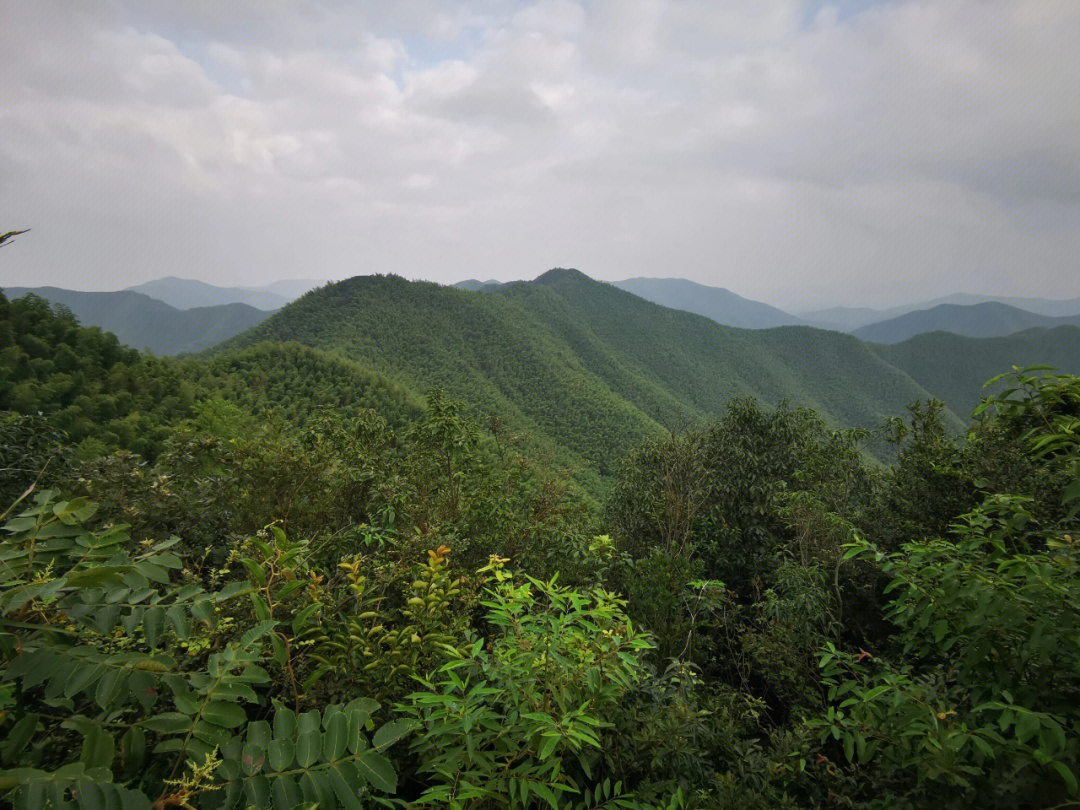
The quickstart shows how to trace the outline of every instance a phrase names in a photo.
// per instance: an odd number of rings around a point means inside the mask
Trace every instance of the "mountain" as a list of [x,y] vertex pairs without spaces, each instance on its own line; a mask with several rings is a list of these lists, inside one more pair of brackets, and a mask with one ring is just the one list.
[[853,333],[863,327],[893,319],[916,311],[932,309],[942,305],[970,306],[991,303],[1002,304],[1042,316],[1063,318],[1080,314],[1080,298],[1057,300],[1038,298],[1003,297],[957,293],[927,301],[902,305],[884,309],[876,309],[864,307],[837,307],[797,313],[803,321],[814,326]]
[[192,279],[184,279],[170,276],[133,286],[127,289],[156,298],[180,310],[229,304],[244,304],[265,311],[276,310],[323,282],[312,280],[288,280],[275,282],[261,287],[220,287]]
[[898,343],[920,334],[938,331],[949,332],[969,337],[999,337],[1038,327],[1049,328],[1068,325],[1080,325],[1080,316],[1057,318],[1041,315],[998,302],[986,302],[966,305],[954,304],[942,304],[930,309],[914,311],[894,318],[865,326],[853,331],[853,335],[867,341],[879,343]]
[[779,309],[763,303],[744,298],[726,289],[702,285],[685,279],[671,278],[649,278],[639,277],[611,283],[616,287],[660,305],[704,316],[723,325],[753,329],[800,325],[803,321]]
[[[757,396],[765,402],[809,406],[837,425],[873,427],[928,394],[906,375],[889,365],[869,345],[849,336],[799,326],[757,331],[724,327],[704,317],[660,306],[572,270],[553,270],[530,282],[507,283],[483,295],[449,287],[390,276],[356,277],[315,290],[219,348],[219,352],[264,341],[292,340],[354,359],[420,393],[436,386],[468,404],[477,416],[501,415],[513,430],[523,432],[573,466],[590,465],[586,478],[611,474],[617,459],[647,436],[701,422],[736,396]],[[950,414],[951,425],[959,429],[961,422]]]
[[873,350],[892,365],[902,370],[926,390],[942,401],[955,413],[967,419],[978,404],[981,396],[986,392],[982,387],[988,380],[1015,366],[1050,365],[1066,373],[1080,374],[1080,328],[1073,326],[1061,326],[1051,329],[1034,329],[1007,336],[981,339],[942,332],[923,334],[897,344],[873,346]]
[[502,282],[495,280],[481,281],[477,279],[467,279],[451,285],[456,288],[471,291],[488,291],[496,288],[502,285]]
[[904,314],[917,309],[919,305],[911,305],[882,310],[864,307],[846,307],[840,306],[805,312],[800,312],[798,316],[806,323],[817,328],[846,332],[850,332],[861,327]]
[[270,314],[245,304],[238,303],[181,310],[141,293],[128,290],[112,292],[81,292],[52,287],[28,288],[12,288],[3,290],[8,297],[15,298],[31,293],[51,302],[67,306],[83,325],[92,325],[115,334],[121,342],[131,347],[165,355],[204,350],[261,322]]
[[1037,314],[1052,317],[1066,317],[1080,314],[1080,297],[1062,300],[1054,299],[1022,297],[999,297],[961,293],[957,293],[930,302],[930,304],[954,304],[967,305],[994,302],[1001,303]]

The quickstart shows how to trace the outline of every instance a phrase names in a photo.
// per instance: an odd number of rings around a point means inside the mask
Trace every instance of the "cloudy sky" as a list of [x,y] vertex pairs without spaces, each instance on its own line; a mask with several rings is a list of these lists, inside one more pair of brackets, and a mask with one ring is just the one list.
[[957,291],[1070,297],[1080,295],[1080,7],[1078,0],[956,0],[824,3],[795,0],[582,0],[344,3],[273,0],[219,2],[0,0],[0,231],[29,226],[34,230],[0,251],[1,283],[112,289],[170,274],[225,284],[257,284],[281,278],[338,278],[381,271],[434,280],[530,278],[553,266],[574,266],[595,277],[681,276],[794,309],[825,303],[884,305]]

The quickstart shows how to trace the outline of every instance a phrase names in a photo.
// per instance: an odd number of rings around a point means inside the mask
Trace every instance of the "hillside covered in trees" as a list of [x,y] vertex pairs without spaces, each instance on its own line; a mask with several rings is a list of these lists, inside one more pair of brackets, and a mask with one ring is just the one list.
[[[358,277],[314,291],[227,344],[223,350],[267,340],[293,340],[361,362],[420,392],[437,386],[469,406],[476,419],[498,414],[516,431],[529,434],[542,447],[555,448],[561,460],[590,476],[610,476],[618,459],[645,438],[703,422],[735,397],[752,396],[774,405],[784,400],[813,408],[833,424],[871,428],[928,393],[856,338],[802,327],[757,332],[723,327],[706,318],[661,307],[571,270],[552,270],[534,281],[506,284],[480,293],[387,276]],[[942,417],[956,430],[961,421],[949,412]]]
[[[375,277],[313,292],[242,338],[204,357],[150,358],[34,297],[0,302],[0,796],[16,808],[327,808],[408,807],[585,809],[1050,808],[1075,804],[1080,767],[1079,646],[1080,379],[1026,371],[1004,379],[966,427],[884,357],[852,338],[799,327],[748,333],[659,307],[566,270],[480,294]],[[608,485],[595,491],[518,428],[543,428],[563,448],[606,448]],[[887,447],[889,466],[867,460],[867,443]],[[779,401],[796,392],[832,413]],[[840,426],[858,417],[871,431]]]
[[894,366],[902,370],[955,413],[967,415],[973,411],[984,394],[983,384],[993,376],[1013,367],[1045,365],[1075,374],[1080,374],[1080,327],[1060,326],[1052,329],[1036,328],[1008,336],[980,339],[942,332],[920,335],[898,344],[875,346],[873,350]]

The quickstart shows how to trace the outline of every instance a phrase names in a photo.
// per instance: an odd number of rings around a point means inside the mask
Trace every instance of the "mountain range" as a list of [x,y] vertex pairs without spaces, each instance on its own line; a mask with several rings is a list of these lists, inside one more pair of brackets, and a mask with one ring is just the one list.
[[311,279],[282,280],[258,287],[221,287],[196,280],[169,276],[127,288],[128,290],[152,297],[180,310],[229,304],[243,304],[265,311],[275,310],[325,282]]
[[452,286],[456,288],[471,291],[478,291],[494,289],[502,285],[503,282],[492,280],[483,281],[476,279],[468,279],[456,283]]
[[944,305],[964,307],[989,303],[997,303],[1047,317],[1066,317],[1080,314],[1080,298],[1059,300],[1040,298],[1018,297],[1000,297],[962,293],[957,293],[927,301],[919,302],[882,309],[863,307],[845,307],[841,306],[798,313],[803,322],[817,327],[852,332],[868,325],[894,319],[912,312],[929,310]]
[[988,380],[1015,367],[1022,368],[1035,365],[1045,365],[1072,374],[1080,374],[1080,329],[1075,326],[1060,326],[1052,329],[1038,328],[1006,336],[979,339],[942,332],[926,333],[894,345],[875,345],[872,350],[893,366],[900,369],[936,398],[943,402],[955,413],[967,416],[972,412],[987,391],[982,387]]
[[53,303],[67,307],[82,324],[96,326],[115,334],[120,341],[134,348],[148,350],[157,354],[170,355],[204,350],[257,324],[271,314],[244,303],[236,303],[180,309],[147,295],[129,290],[110,292],[83,292],[50,287],[26,288],[12,287],[3,289],[8,298],[17,298],[27,294],[34,294]]
[[[754,331],[721,326],[708,318],[663,307],[573,270],[555,269],[530,282],[512,282],[480,293],[390,276],[360,276],[315,290],[219,348],[223,351],[270,341],[290,340],[343,355],[420,392],[437,386],[465,403],[479,416],[501,415],[512,429],[524,433],[588,476],[607,476],[620,456],[645,437],[703,422],[733,398],[754,396],[774,405],[784,401],[813,408],[835,425],[873,427],[929,393],[859,339],[803,326]],[[962,420],[949,412],[949,425],[958,430]]]
[[[930,301],[883,309],[838,307],[795,315],[764,303],[745,298],[723,288],[704,285],[684,279],[639,277],[610,283],[614,286],[662,306],[702,315],[723,325],[751,329],[767,329],[782,326],[806,325],[829,330],[847,332],[870,342],[895,343],[926,332],[943,331],[974,337],[1004,336],[1032,328],[1080,324],[1080,299],[1060,301],[1032,298],[998,298],[959,293]],[[501,282],[470,279],[453,285],[460,289],[491,292],[503,286]]]
[[[274,347],[292,342],[352,364],[339,382],[335,363],[319,360],[318,386],[332,401],[351,399],[349,375],[370,374],[387,381],[415,400],[431,388],[442,388],[479,419],[502,416],[508,428],[576,470],[585,487],[599,492],[620,457],[646,437],[704,422],[737,396],[812,408],[830,424],[874,429],[913,402],[933,396],[947,404],[946,425],[958,432],[977,403],[982,382],[1014,366],[1043,363],[1080,373],[1080,328],[1001,304],[943,305],[924,313],[913,312],[857,336],[795,324],[753,329],[722,325],[717,318],[790,320],[790,315],[724,291],[684,282],[653,284],[648,278],[625,283],[668,301],[709,311],[713,318],[652,302],[615,284],[596,281],[575,270],[554,269],[528,282],[478,282],[451,287],[392,276],[361,276],[316,288],[271,313],[241,302],[182,310],[138,292],[85,293],[49,288],[10,288],[9,297],[32,292],[69,308],[82,321],[114,332],[123,343],[163,354],[209,350],[219,364],[240,351],[261,350],[259,365],[279,356],[288,367],[289,388],[315,385],[298,367],[317,362],[293,349],[281,356]],[[941,331],[949,327],[987,330],[989,324],[1024,330],[1005,337],[977,338]],[[936,330],[902,340],[917,329]]]
[[985,338],[1006,336],[1036,327],[1049,328],[1060,326],[1080,326],[1080,315],[1057,317],[1042,315],[1002,303],[993,301],[966,305],[954,304],[941,304],[929,309],[915,311],[856,329],[851,334],[864,340],[877,343],[898,343],[921,334],[940,331],[968,337]]
[[726,289],[702,285],[685,279],[649,278],[640,277],[613,282],[614,286],[660,305],[701,315],[724,325],[752,329],[761,329],[782,326],[804,325],[802,320],[781,310],[764,303],[744,298]]

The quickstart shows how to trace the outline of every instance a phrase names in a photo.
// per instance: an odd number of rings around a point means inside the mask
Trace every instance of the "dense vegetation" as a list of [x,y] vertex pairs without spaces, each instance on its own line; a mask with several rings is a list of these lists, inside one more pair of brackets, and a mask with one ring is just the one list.
[[68,310],[52,310],[46,300],[33,296],[9,301],[0,293],[0,409],[29,418],[44,414],[52,426],[66,433],[71,444],[80,446],[83,456],[94,456],[107,449],[125,448],[151,457],[167,432],[166,424],[189,413],[195,395],[190,385],[167,362],[144,356],[120,344],[114,335],[95,328],[81,327]]
[[875,346],[874,350],[892,365],[902,370],[955,413],[967,415],[973,411],[984,392],[983,383],[1004,369],[1040,364],[1047,364],[1072,374],[1080,374],[1080,327],[1063,326],[1052,329],[1033,329],[1004,337],[979,339],[944,333],[920,335],[898,344]]
[[237,303],[180,310],[149,296],[134,291],[98,292],[80,292],[51,287],[35,288],[9,288],[4,292],[11,299],[33,294],[66,308],[82,323],[91,324],[115,334],[120,341],[130,347],[165,355],[203,351],[253,326],[268,317],[268,313],[245,304]]
[[[294,340],[362,362],[418,391],[437,386],[466,404],[476,419],[499,413],[514,430],[531,436],[535,447],[551,451],[561,463],[578,469],[579,478],[595,492],[603,492],[596,476],[610,477],[619,458],[646,438],[706,421],[736,396],[754,396],[773,405],[786,399],[815,409],[835,425],[872,427],[927,393],[858,340],[848,336],[797,327],[759,332],[726,328],[701,317],[661,307],[570,270],[552,270],[533,282],[506,284],[486,292],[472,292],[390,277],[359,277],[314,291],[225,346],[229,347],[267,340]],[[946,413],[950,425],[959,430],[960,420]]]
[[[939,403],[919,402],[877,431],[894,460],[888,469],[866,461],[867,431],[836,429],[811,410],[738,397],[688,431],[654,431],[614,461],[611,494],[599,505],[497,416],[477,426],[467,410],[436,389],[422,400],[371,368],[297,344],[257,343],[200,360],[147,359],[38,300],[0,299],[0,449],[3,455],[0,557],[0,792],[14,807],[143,808],[436,806],[462,808],[1063,808],[1076,804],[1080,743],[1077,513],[1080,501],[1080,379],[1035,371],[1003,380],[961,439]],[[505,293],[459,294],[463,314],[479,300],[531,301],[555,346],[573,346],[572,304],[543,286],[511,285]],[[630,340],[624,354],[577,352],[583,368],[642,355]],[[617,311],[592,313],[598,346],[614,339]],[[608,372],[631,396],[635,379]]]

